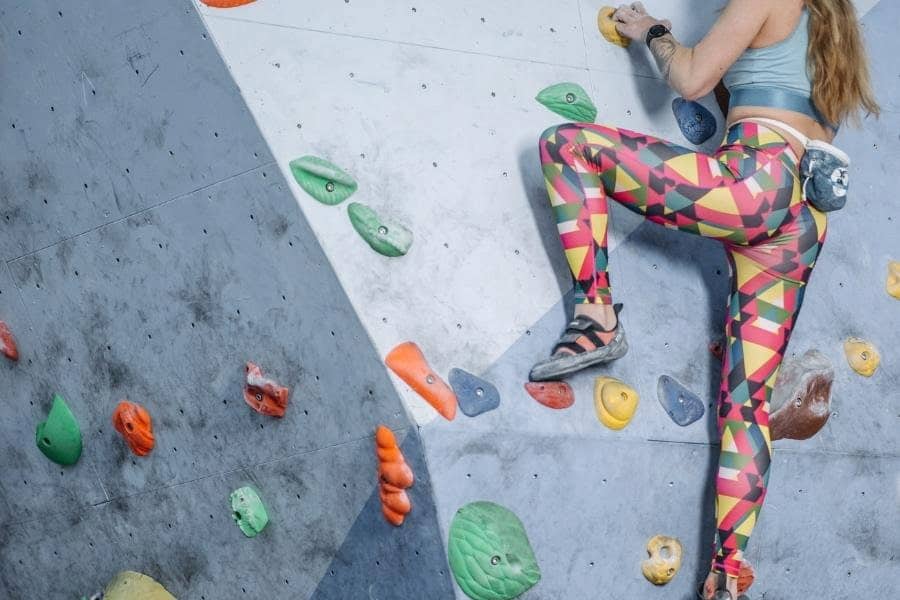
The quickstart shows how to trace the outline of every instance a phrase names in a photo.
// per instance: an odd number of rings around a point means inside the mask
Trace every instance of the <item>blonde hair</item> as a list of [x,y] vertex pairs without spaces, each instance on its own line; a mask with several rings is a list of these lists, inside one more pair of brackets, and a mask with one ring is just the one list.
[[851,116],[858,124],[860,110],[877,116],[881,112],[872,90],[867,56],[854,6],[851,0],[805,0],[810,16],[808,58],[813,83],[812,98],[817,108],[830,123],[839,124]]

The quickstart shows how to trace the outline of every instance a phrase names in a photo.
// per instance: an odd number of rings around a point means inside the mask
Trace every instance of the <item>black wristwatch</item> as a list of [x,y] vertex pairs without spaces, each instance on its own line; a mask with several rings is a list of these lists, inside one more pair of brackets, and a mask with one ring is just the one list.
[[646,43],[649,47],[651,41],[658,38],[666,35],[670,33],[670,31],[665,25],[661,24],[656,24],[649,29],[646,38]]

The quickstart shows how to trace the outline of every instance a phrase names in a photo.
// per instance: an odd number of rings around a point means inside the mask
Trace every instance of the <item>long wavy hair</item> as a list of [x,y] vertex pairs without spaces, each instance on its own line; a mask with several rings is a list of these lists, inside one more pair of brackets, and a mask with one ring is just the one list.
[[872,90],[867,56],[854,6],[851,0],[805,0],[810,16],[808,60],[813,80],[812,98],[817,108],[829,122],[839,124],[851,116],[858,124],[860,111],[877,116],[881,112]]

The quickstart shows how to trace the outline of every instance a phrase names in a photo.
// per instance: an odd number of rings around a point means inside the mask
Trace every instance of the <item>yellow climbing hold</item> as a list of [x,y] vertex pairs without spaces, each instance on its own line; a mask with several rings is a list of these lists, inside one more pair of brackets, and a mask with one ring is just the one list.
[[888,264],[888,275],[886,283],[886,290],[888,294],[897,299],[900,299],[900,261],[890,261]]
[[868,377],[872,376],[877,369],[880,363],[880,354],[873,344],[864,340],[857,338],[849,338],[844,343],[844,349],[848,362],[853,370],[859,374]]
[[594,393],[594,399],[596,414],[601,423],[614,430],[620,430],[627,426],[636,411],[639,400],[639,396],[635,390],[626,384],[614,378],[601,376],[595,380]]
[[651,538],[647,544],[648,558],[642,562],[642,572],[646,579],[656,585],[663,585],[669,583],[677,573],[681,566],[683,550],[681,542],[676,538],[660,535]]
[[621,35],[616,28],[615,22],[611,19],[616,9],[608,6],[603,6],[599,11],[597,20],[599,29],[604,38],[609,42],[624,48],[628,47],[630,43],[630,39]]
[[122,571],[112,579],[104,591],[104,600],[175,600],[177,599],[151,577],[137,572]]

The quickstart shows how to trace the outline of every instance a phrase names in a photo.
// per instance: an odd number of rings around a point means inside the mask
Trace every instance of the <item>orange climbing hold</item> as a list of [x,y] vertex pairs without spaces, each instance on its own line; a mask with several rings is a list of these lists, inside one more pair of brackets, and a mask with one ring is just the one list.
[[413,472],[406,462],[400,450],[393,432],[381,424],[376,431],[376,454],[379,460],[379,466],[378,470],[380,487],[379,493],[382,504],[382,512],[388,522],[396,526],[401,526],[406,516],[411,510],[411,502],[405,490],[413,485],[414,481]]
[[123,436],[133,453],[139,456],[146,456],[153,449],[155,442],[151,418],[147,410],[138,404],[124,400],[119,402],[113,414],[112,421],[115,429]]
[[452,389],[432,370],[418,346],[412,342],[404,342],[394,348],[385,358],[386,365],[414,390],[418,393],[446,419],[451,421],[455,418],[457,407],[457,398]]
[[9,328],[5,322],[0,321],[0,354],[2,354],[12,361],[17,361],[19,357],[17,346],[14,338]]
[[251,362],[246,363],[246,382],[243,393],[245,401],[250,407],[262,414],[280,418],[284,416],[287,406],[290,392],[289,388],[280,385],[273,380],[264,376],[259,366]]
[[204,5],[214,8],[232,8],[252,3],[257,0],[200,0]]

